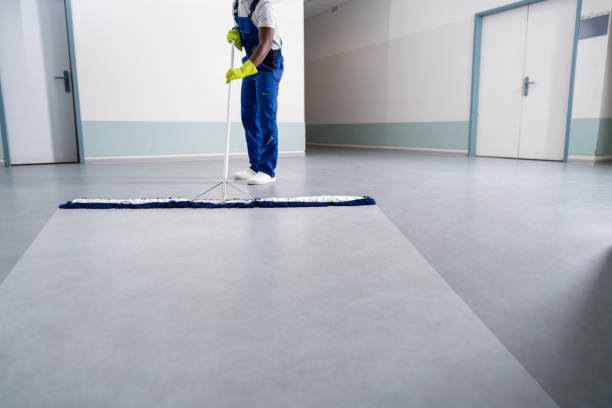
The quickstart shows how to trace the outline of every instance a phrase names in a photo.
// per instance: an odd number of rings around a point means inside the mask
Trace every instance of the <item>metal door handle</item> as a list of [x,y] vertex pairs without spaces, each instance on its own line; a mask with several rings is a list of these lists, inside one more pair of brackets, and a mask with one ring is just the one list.
[[64,81],[64,85],[65,91],[66,93],[70,93],[70,76],[68,71],[66,69],[63,73],[63,76],[55,76],[54,79],[59,79]]
[[534,85],[536,82],[530,80],[529,76],[526,76],[524,79],[523,89],[524,93],[524,95],[526,98],[529,94],[529,87],[530,85]]

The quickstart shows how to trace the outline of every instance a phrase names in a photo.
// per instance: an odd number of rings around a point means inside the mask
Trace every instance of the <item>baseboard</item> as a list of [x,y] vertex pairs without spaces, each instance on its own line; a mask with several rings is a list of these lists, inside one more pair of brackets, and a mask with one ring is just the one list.
[[430,148],[412,147],[390,146],[359,145],[347,144],[338,144],[316,143],[307,143],[307,146],[335,147],[350,148],[364,149],[379,150],[393,150],[414,151],[431,152],[442,153],[465,154],[469,153],[467,149],[448,149]]
[[596,160],[596,156],[594,155],[568,155],[568,161],[582,161],[595,162]]
[[[440,153],[465,154],[468,153],[467,149],[445,149],[431,148],[409,147],[382,146],[364,145],[340,144],[316,143],[307,143],[307,146],[334,147],[363,149],[380,150],[393,150],[416,151]],[[604,162],[612,161],[612,155],[606,156],[584,155],[569,155],[567,160],[571,161]]]
[[[89,157],[85,158],[85,164],[100,164],[123,163],[137,162],[141,163],[148,162],[172,162],[183,161],[206,160],[215,160],[222,159],[225,155],[222,153],[212,153],[208,154],[190,154],[168,155],[153,155],[131,156],[117,156]],[[279,153],[279,157],[283,158],[300,157],[305,157],[305,151],[283,151]],[[230,158],[247,158],[248,154],[245,152],[238,153],[230,153]]]
[[568,158],[569,161],[580,161],[584,162],[599,163],[608,162],[612,161],[612,155],[605,155],[601,156],[591,155],[569,155]]
[[612,161],[612,155],[604,155],[602,156],[597,156],[596,158],[596,162],[608,162]]

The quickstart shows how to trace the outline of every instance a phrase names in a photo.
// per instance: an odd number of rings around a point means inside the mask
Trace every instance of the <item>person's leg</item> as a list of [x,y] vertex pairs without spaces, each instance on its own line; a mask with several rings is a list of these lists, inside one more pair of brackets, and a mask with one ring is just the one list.
[[241,109],[242,121],[245,132],[250,164],[250,168],[255,172],[261,171],[259,169],[261,135],[261,129],[258,111],[258,102],[256,94],[256,83],[258,75],[243,78],[241,93]]
[[258,114],[261,127],[261,140],[259,150],[259,167],[258,171],[265,173],[274,178],[277,163],[278,151],[278,138],[277,115],[279,84],[283,71],[283,65],[281,60],[278,68],[274,70],[265,69],[260,71],[256,79]]

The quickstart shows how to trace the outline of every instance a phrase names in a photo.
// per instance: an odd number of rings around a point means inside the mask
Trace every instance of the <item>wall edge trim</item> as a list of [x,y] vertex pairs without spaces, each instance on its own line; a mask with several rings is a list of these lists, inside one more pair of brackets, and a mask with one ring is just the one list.
[[568,161],[577,161],[586,162],[584,161],[597,163],[604,162],[611,162],[612,160],[612,155],[596,156],[598,155],[569,155],[568,157]]
[[[159,155],[118,156],[85,157],[86,164],[109,164],[113,163],[146,162],[166,162],[189,161],[197,159],[212,160],[221,159],[224,157],[224,153],[204,153],[200,154],[181,154]],[[296,157],[305,157],[305,151],[279,151],[279,157],[287,158]],[[244,152],[239,152],[237,153],[230,153],[230,158],[244,158],[248,157],[248,153]]]
[[306,123],[306,127],[323,126],[346,126],[369,125],[411,125],[415,125],[442,124],[469,124],[469,119],[467,120],[443,120],[421,121],[390,121],[356,122],[327,123]]
[[392,146],[366,145],[344,144],[338,144],[318,143],[307,143],[307,146],[320,147],[330,147],[353,148],[361,149],[380,150],[395,150],[410,151],[433,152],[442,153],[465,154],[469,153],[467,149],[448,149],[428,148],[414,147]]
[[583,155],[575,154],[572,154],[568,155],[568,161],[584,161],[595,162],[596,160],[596,156],[594,155]]

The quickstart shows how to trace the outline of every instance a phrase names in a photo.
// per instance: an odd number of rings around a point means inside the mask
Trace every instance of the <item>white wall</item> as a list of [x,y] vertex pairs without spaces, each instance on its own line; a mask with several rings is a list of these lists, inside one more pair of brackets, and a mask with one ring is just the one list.
[[[233,2],[228,0],[73,0],[73,13],[76,52],[81,102],[81,113],[83,121],[156,121],[179,122],[224,122],[227,90],[224,77],[229,64],[229,46],[225,40],[226,32],[234,25],[231,11]],[[279,99],[279,122],[292,123],[304,123],[303,0],[284,0],[277,3],[286,67]],[[233,121],[240,121],[239,86],[234,86]],[[240,63],[237,54],[236,63]]]
[[[576,78],[574,100],[574,118],[598,118],[603,115],[604,83],[607,62],[609,35],[580,40],[579,45],[576,72]],[[595,15],[604,11],[609,11],[612,6],[612,1],[608,0],[588,0],[583,3],[583,17],[587,17]]]
[[574,111],[573,113],[575,118],[598,118],[601,112],[604,89],[603,84],[606,67],[606,61],[608,36],[602,36],[580,41],[579,45],[576,69],[574,103]]
[[[410,1],[400,0],[354,0],[340,7],[336,13],[327,13],[306,21],[307,109],[307,124],[341,124],[469,121],[469,117],[473,40],[474,15],[478,12],[511,3],[511,0],[472,0],[468,2],[447,0]],[[600,114],[606,57],[607,37],[580,42],[576,81],[575,118],[598,118]],[[612,8],[612,0],[583,0],[583,16]]]
[[[602,50],[607,49],[607,60],[605,66],[605,71],[601,73],[603,77],[603,84],[602,89],[603,91],[601,107],[601,118],[612,118],[612,38],[609,34],[607,38],[603,36],[597,44],[601,51],[597,54],[600,55],[605,51]],[[611,139],[612,135],[609,135]]]

